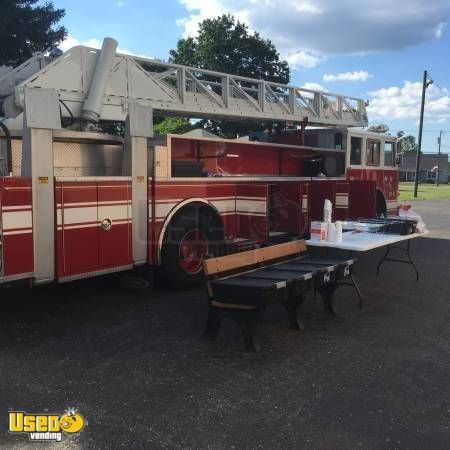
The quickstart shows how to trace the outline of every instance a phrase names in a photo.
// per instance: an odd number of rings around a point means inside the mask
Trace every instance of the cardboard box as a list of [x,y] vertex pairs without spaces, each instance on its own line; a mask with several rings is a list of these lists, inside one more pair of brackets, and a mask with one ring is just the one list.
[[328,224],[325,222],[316,221],[312,221],[311,224],[310,231],[311,229],[311,240],[314,241],[326,241],[327,239]]

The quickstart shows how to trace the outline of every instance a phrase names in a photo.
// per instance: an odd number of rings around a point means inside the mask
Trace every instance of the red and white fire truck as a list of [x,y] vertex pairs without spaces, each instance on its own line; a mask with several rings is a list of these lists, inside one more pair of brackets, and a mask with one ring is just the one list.
[[[395,163],[395,138],[360,130],[367,125],[365,102],[359,99],[124,55],[116,54],[117,42],[106,37],[101,50],[78,46],[59,56],[37,55],[17,68],[5,72],[0,79],[0,114],[2,118],[0,198],[1,283],[24,279],[34,283],[63,282],[141,267],[158,266],[171,285],[188,286],[198,281],[202,273],[202,261],[209,254],[233,251],[306,235],[311,220],[321,219],[324,198],[334,202],[334,219],[370,217],[395,210],[398,178]],[[175,135],[153,137],[153,114],[280,123],[301,124],[300,131],[273,135],[269,143]],[[106,121],[126,121],[125,139],[98,132],[98,124]]]

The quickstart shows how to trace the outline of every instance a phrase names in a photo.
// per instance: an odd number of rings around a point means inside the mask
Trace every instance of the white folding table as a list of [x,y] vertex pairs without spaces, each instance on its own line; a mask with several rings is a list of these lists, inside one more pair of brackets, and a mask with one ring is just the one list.
[[[377,275],[383,262],[389,261],[411,264],[416,272],[416,280],[419,280],[419,273],[414,263],[411,258],[410,251],[410,241],[415,238],[421,237],[426,235],[430,232],[419,233],[415,233],[407,235],[380,233],[360,232],[348,231],[343,234],[343,239],[341,243],[326,241],[321,241],[307,240],[306,245],[313,247],[321,247],[339,249],[355,252],[363,252],[382,247],[386,247],[386,253],[377,265]],[[389,253],[394,248],[406,251],[408,259],[404,260],[396,258],[390,258]],[[408,242],[405,248],[394,245],[404,241]]]
[[[414,268],[416,275],[416,281],[419,281],[419,272],[411,257],[410,250],[410,243],[412,239],[423,237],[430,232],[416,233],[405,235],[382,233],[360,232],[349,231],[343,233],[343,239],[341,243],[325,241],[306,240],[306,246],[338,249],[345,250],[352,252],[365,252],[377,248],[386,247],[385,253],[377,265],[376,273],[378,276],[381,265],[386,261],[408,264]],[[392,258],[389,255],[392,249],[404,251],[407,255],[407,259]],[[353,278],[351,285],[353,285],[357,291],[361,306],[361,293],[356,282]],[[406,247],[395,245],[404,241],[406,242]]]

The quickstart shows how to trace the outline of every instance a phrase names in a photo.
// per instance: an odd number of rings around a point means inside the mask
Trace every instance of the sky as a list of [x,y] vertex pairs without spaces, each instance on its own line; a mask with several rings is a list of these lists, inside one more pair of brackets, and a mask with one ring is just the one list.
[[417,137],[418,133],[422,80],[424,69],[428,70],[434,83],[427,89],[423,152],[437,151],[437,135],[443,130],[442,151],[448,154],[450,146],[450,0],[206,0],[167,0],[163,1],[127,0],[53,0],[54,6],[66,9],[66,15],[62,21],[70,34],[60,47],[65,50],[77,44],[100,46],[103,37],[110,36],[119,41],[119,51],[167,60],[171,49],[176,47],[178,39],[196,34],[199,21],[226,13],[232,14],[275,44],[282,58],[288,60],[291,70],[291,84],[367,99],[369,103],[368,111],[370,124],[387,124],[392,134],[402,130]]

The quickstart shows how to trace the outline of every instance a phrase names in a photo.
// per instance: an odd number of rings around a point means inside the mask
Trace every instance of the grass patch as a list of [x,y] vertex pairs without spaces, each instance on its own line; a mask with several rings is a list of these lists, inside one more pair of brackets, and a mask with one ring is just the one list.
[[[438,186],[431,184],[422,183],[418,185],[418,193],[417,200],[423,200],[445,198],[450,199],[450,184],[441,184]],[[399,183],[399,201],[407,201],[414,200],[414,183],[408,182]]]

